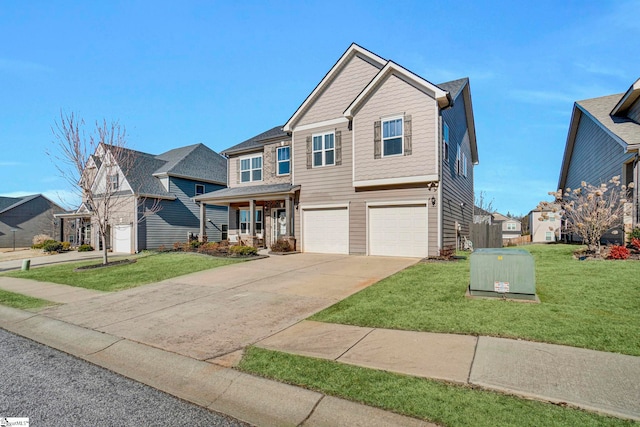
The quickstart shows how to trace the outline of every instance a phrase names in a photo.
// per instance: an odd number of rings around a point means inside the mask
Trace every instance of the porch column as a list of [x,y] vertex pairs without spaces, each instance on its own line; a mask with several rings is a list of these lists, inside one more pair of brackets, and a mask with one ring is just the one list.
[[255,229],[255,200],[250,200],[250,211],[249,234],[252,238],[256,236]]
[[287,223],[286,226],[286,235],[289,236],[293,236],[292,229],[291,224],[292,226],[291,207],[291,199],[288,195],[285,199],[285,207]]
[[202,242],[206,241],[205,236],[206,238],[206,206],[204,202],[200,202],[200,228],[198,241]]

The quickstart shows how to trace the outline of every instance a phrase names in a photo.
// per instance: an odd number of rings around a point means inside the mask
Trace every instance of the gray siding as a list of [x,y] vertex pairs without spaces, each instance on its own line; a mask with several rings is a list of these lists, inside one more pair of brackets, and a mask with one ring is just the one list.
[[[437,140],[437,105],[435,100],[394,75],[390,75],[370,97],[362,108],[355,114],[353,126],[356,140],[355,145],[355,181],[395,178],[399,178],[437,174],[436,150]],[[374,122],[386,117],[410,115],[412,124],[412,151],[411,155],[374,158]]]
[[380,70],[357,55],[355,55],[343,65],[343,67],[315,101],[307,109],[299,120],[295,125],[297,126],[341,117],[343,112],[369,82],[377,73]]
[[567,174],[566,187],[575,188],[580,186],[581,180],[596,186],[609,180],[614,176],[623,174],[623,164],[634,156],[630,154],[625,154],[623,147],[619,144],[587,116],[582,114],[579,122],[574,145]]
[[640,98],[638,98],[630,108],[627,115],[630,119],[640,124]]
[[[474,176],[473,165],[471,161],[471,151],[463,95],[462,91],[455,101],[453,108],[442,111],[442,121],[449,126],[449,159],[445,162],[444,155],[444,144],[441,142],[442,176],[442,219],[443,247],[456,246],[456,222],[461,228],[460,235],[470,236],[469,224],[473,221],[474,186]],[[456,166],[456,154],[455,147],[460,143],[461,151],[467,158],[467,176],[457,174]],[[439,138],[442,139],[442,131]]]
[[63,210],[43,197],[37,197],[14,208],[0,215],[0,247],[8,248],[12,248],[14,243],[14,233],[10,231],[15,228],[15,247],[30,247],[33,243],[33,236],[40,234],[46,234],[57,240],[63,240],[60,231],[59,221],[53,217],[54,213],[60,213],[64,212]]
[[[225,188],[219,185],[171,177],[169,191],[176,196],[176,200],[165,200],[161,202],[162,209],[158,212],[147,217],[138,224],[138,239],[139,249],[156,249],[162,246],[169,248],[176,242],[186,242],[189,232],[198,234],[200,226],[200,206],[191,200],[195,195],[195,184],[201,184],[205,186],[205,193]],[[212,221],[205,224],[209,241],[217,241],[221,240],[222,225],[226,225],[228,221],[227,207],[207,205],[206,210],[207,219]],[[152,205],[153,200],[146,200],[147,206]]]
[[[313,205],[349,204],[349,253],[354,254],[366,254],[367,234],[366,204],[373,202],[409,202],[426,201],[437,193],[419,185],[376,188],[356,191],[352,184],[352,134],[348,128],[348,124],[344,123],[336,127],[326,128],[319,128],[306,131],[299,131],[294,133],[294,147],[296,155],[294,157],[294,184],[301,185],[300,198],[299,202],[301,208]],[[342,165],[307,169],[306,160],[306,137],[311,134],[334,129],[342,131]],[[429,251],[429,255],[436,255],[438,250],[437,233],[437,210],[428,206],[428,213],[429,217],[428,228]],[[300,218],[301,209],[295,209],[295,235],[299,240],[301,235]]]

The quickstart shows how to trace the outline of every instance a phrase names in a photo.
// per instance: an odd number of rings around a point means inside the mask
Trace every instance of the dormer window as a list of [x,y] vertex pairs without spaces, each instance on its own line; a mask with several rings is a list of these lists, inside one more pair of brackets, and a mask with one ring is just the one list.
[[109,186],[111,190],[118,190],[118,174],[112,174],[111,176],[110,174],[108,178],[109,182]]

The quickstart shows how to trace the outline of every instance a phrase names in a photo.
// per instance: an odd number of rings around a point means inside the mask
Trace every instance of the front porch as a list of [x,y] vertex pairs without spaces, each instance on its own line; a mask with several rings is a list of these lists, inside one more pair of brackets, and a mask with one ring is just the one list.
[[200,228],[199,241],[207,241],[206,228],[206,204],[223,205],[228,207],[228,238],[230,243],[252,246],[258,248],[267,248],[280,239],[284,239],[288,241],[292,248],[296,249],[296,240],[294,234],[294,210],[297,206],[300,186],[294,186],[290,184],[275,184],[271,185],[264,185],[228,188],[198,196],[194,199],[200,203]]

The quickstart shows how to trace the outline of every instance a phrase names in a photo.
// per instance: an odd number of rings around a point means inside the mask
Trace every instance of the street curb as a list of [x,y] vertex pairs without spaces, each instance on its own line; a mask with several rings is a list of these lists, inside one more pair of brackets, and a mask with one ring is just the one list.
[[232,369],[191,358],[108,334],[74,325],[39,314],[0,305],[0,328],[64,352],[187,401],[230,416],[251,424],[262,426],[333,426],[337,425],[368,426],[435,426],[427,422],[334,397],[329,397],[317,392],[251,375]]

